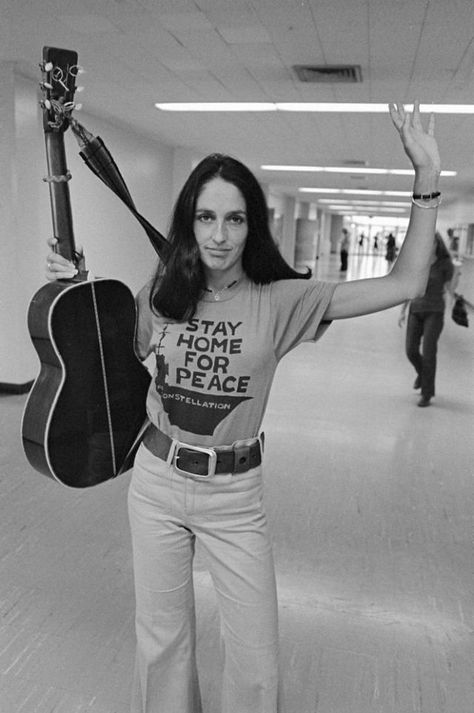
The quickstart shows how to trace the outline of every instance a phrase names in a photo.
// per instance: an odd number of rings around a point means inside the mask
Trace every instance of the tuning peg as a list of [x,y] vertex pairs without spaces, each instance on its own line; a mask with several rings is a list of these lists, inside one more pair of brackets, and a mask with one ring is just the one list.
[[74,65],[70,67],[69,68],[69,73],[75,77],[81,74],[82,74],[86,73],[83,67],[79,65]]
[[81,104],[83,103],[78,103],[80,104],[75,104],[75,107],[74,107],[76,111],[80,111],[81,110],[83,105]]
[[41,82],[40,85],[41,88],[44,89],[52,90],[53,88],[53,87],[50,83],[46,82]]
[[52,62],[48,62],[43,65],[44,71],[49,72],[53,69],[54,65]]
[[75,91],[77,92],[75,93],[79,93],[83,91],[84,91],[84,86],[78,86]]

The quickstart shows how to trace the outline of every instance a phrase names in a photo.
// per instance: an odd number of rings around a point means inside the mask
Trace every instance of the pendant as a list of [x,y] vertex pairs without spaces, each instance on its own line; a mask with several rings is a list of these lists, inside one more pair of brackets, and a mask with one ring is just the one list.
[[240,280],[240,278],[236,280],[235,280],[228,285],[220,289],[215,291],[213,288],[209,288],[209,287],[204,288],[206,292],[208,292],[212,293],[214,297],[214,301],[220,301],[220,297],[222,293],[226,290],[228,290],[238,284]]

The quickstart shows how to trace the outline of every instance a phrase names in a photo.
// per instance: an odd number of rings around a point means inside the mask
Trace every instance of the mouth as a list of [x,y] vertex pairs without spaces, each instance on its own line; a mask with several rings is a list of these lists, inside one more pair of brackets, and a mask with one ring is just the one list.
[[231,249],[217,248],[206,248],[207,252],[211,255],[218,256],[223,256],[229,253]]

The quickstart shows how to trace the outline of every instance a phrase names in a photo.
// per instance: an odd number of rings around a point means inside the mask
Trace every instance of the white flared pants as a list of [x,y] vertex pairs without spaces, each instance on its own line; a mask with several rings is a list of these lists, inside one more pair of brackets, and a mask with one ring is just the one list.
[[192,565],[196,539],[202,545],[218,597],[224,652],[221,713],[278,713],[278,633],[276,592],[273,560],[263,505],[262,473],[260,466],[240,475],[222,474],[205,481],[183,476],[151,453],[142,445],[137,454],[129,492],[129,513],[132,536],[136,600],[137,655],[131,707],[132,713],[198,713],[202,711],[195,656],[196,630]]

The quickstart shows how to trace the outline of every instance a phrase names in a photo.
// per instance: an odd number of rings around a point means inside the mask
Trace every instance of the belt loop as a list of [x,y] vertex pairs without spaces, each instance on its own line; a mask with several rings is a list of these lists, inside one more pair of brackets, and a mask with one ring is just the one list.
[[234,456],[233,473],[238,473],[245,472],[249,470],[251,466],[250,461],[250,447],[251,446],[247,445],[234,446]]
[[172,440],[167,457],[166,462],[168,466],[172,466],[174,463],[174,458],[178,442],[176,439],[172,439]]

